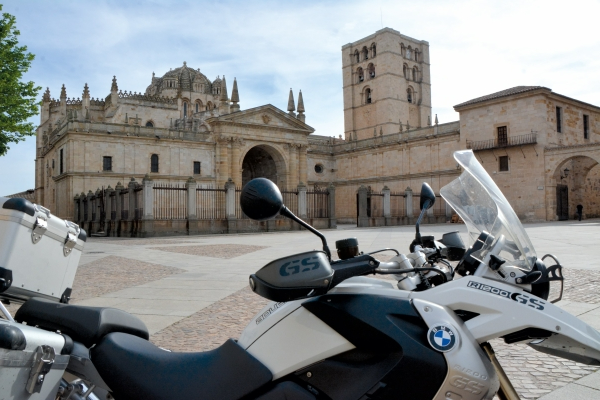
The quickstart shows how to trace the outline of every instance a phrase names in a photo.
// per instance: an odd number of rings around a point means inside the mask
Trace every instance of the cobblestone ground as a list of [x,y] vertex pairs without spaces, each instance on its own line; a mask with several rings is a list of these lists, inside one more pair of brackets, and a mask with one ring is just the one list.
[[[115,256],[108,256],[78,267],[73,286],[73,290],[70,303],[76,304],[78,301],[90,298],[98,297],[104,294],[118,291],[126,288],[140,285],[161,279],[170,275],[185,272],[184,270],[178,268],[149,263],[131,259]],[[13,316],[21,305],[12,303],[7,307]]]
[[162,245],[192,243],[198,244],[202,242],[194,241],[187,241],[179,239],[128,239],[124,239],[116,240],[106,240],[102,239],[101,243],[105,244],[129,246],[148,245]]
[[181,246],[167,247],[154,247],[149,249],[151,249],[197,256],[203,256],[227,259],[234,258],[248,253],[267,248],[267,246],[244,245],[234,244],[220,244],[218,245]]

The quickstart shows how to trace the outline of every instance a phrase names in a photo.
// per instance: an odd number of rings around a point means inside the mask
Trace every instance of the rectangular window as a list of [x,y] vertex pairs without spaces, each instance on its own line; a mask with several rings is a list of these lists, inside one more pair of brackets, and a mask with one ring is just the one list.
[[201,163],[196,161],[194,161],[193,166],[193,173],[197,175],[201,174]]
[[583,115],[583,127],[584,139],[589,139],[589,116],[587,115]]
[[112,157],[108,156],[104,156],[103,159],[103,171],[112,171]]
[[151,172],[154,173],[158,173],[159,171],[159,157],[157,154],[153,154],[151,157]]
[[560,107],[556,107],[556,119],[557,127],[556,129],[558,133],[561,133],[562,131],[562,108]]
[[507,135],[507,128],[506,126],[502,126],[497,128],[497,132],[498,146],[505,146],[508,144]]
[[499,159],[499,170],[500,172],[509,171],[509,160],[508,156],[500,156]]
[[59,174],[62,174],[63,172],[63,149],[60,149],[59,166]]

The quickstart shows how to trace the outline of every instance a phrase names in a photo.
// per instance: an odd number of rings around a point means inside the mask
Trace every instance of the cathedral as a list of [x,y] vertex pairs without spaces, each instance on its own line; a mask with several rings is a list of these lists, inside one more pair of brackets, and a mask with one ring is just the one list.
[[[358,215],[357,193],[363,187],[374,199],[385,189],[400,197],[428,182],[435,192],[462,173],[451,155],[455,150],[472,149],[505,194],[521,218],[532,221],[572,218],[576,205],[582,202],[587,216],[600,216],[600,166],[600,108],[554,92],[542,86],[519,86],[471,100],[456,99],[460,120],[442,124],[432,114],[429,42],[412,38],[390,28],[384,28],[367,37],[341,47],[344,125],[343,132],[316,132],[307,122],[302,94],[289,92],[287,111],[269,104],[242,110],[236,78],[229,91],[225,76],[210,80],[197,68],[191,68],[185,63],[157,78],[154,74],[144,94],[122,90],[114,77],[107,97],[92,97],[86,83],[80,99],[67,97],[67,89],[63,86],[58,99],[52,99],[48,89],[43,96],[40,125],[37,129],[35,199],[60,217],[69,219],[73,214],[73,198],[78,194],[148,176],[155,182],[183,185],[190,177],[203,188],[221,188],[229,181],[240,187],[254,177],[268,177],[284,190],[294,190],[300,186],[312,188],[334,186],[336,215],[339,223],[356,223]],[[369,226],[390,224],[377,207],[369,205]]]

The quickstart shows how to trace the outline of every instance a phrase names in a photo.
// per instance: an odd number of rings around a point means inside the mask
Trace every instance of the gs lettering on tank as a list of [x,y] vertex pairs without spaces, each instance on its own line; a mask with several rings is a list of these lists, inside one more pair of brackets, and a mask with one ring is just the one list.
[[301,259],[291,260],[283,264],[280,268],[280,276],[288,276],[294,274],[315,270],[319,268],[319,257],[315,256],[309,256]]

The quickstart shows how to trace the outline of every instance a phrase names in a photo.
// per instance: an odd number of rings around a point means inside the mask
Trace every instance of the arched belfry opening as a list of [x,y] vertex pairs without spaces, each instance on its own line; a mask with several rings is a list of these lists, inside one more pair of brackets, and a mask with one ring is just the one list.
[[244,157],[242,164],[242,185],[244,185],[254,178],[263,177],[268,179],[274,182],[281,188],[285,187],[285,173],[286,169],[284,160],[280,153],[273,147],[266,145],[258,145],[249,150]]

